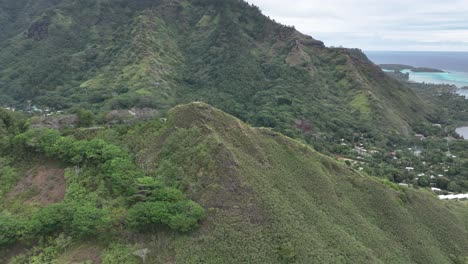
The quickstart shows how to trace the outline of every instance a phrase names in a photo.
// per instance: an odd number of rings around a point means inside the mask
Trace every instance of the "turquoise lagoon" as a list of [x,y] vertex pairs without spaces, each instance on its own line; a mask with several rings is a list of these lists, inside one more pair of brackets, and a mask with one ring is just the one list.
[[[409,80],[415,82],[421,82],[437,84],[449,84],[454,85],[460,88],[463,87],[468,86],[468,52],[450,52],[418,51],[366,51],[366,53],[373,62],[377,64],[392,64],[411,65],[417,67],[426,67],[444,70],[445,73],[416,72],[406,71],[409,72]],[[468,97],[468,90],[459,89],[458,93]]]
[[441,72],[413,72],[410,70],[402,70],[401,73],[409,73],[409,81],[421,83],[440,84],[445,84],[454,85],[459,88],[466,87],[467,89],[458,89],[457,93],[464,96],[468,98],[468,77],[468,73],[460,72],[452,72],[448,71],[440,73]]
[[441,73],[437,72],[413,72],[410,70],[403,70],[402,73],[409,73],[409,80],[414,82],[418,82],[423,83],[421,82],[436,84],[449,84],[454,85],[460,88],[463,87],[468,87],[468,73],[458,72],[451,72],[449,71]]

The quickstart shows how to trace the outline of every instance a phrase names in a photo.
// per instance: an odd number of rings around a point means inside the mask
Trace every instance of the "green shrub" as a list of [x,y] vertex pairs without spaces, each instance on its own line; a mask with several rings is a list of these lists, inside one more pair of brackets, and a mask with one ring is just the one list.
[[76,111],[76,113],[79,119],[79,124],[77,124],[81,127],[86,127],[90,126],[94,124],[95,118],[94,114],[90,111],[88,110],[80,109]]
[[128,211],[126,223],[129,228],[136,230],[142,231],[148,228],[153,228],[159,225],[167,225],[172,229],[184,232],[189,231],[197,226],[198,221],[202,220],[205,216],[205,211],[201,206],[192,201],[185,200],[174,203],[160,201],[156,202],[144,202],[136,204]]
[[40,233],[44,235],[48,235],[57,232],[64,231],[68,227],[69,227],[73,219],[74,211],[74,206],[66,203],[62,203],[58,204],[54,204],[41,209],[35,216],[35,218],[38,222],[40,226]]
[[4,196],[7,192],[9,192],[15,183],[17,178],[17,173],[15,169],[7,165],[8,163],[4,162],[5,161],[0,158],[0,184],[1,182],[0,189],[0,198]]
[[186,197],[184,193],[177,189],[168,187],[165,187],[152,191],[151,196],[147,199],[150,201],[157,201],[176,202],[181,201],[186,199]]
[[0,246],[3,246],[15,243],[19,238],[21,234],[21,227],[19,223],[16,219],[12,217],[6,216],[0,213]]
[[92,205],[86,204],[77,207],[72,220],[70,227],[72,233],[79,237],[88,237],[96,235],[104,230],[110,228],[112,220],[110,216],[109,212],[103,209],[99,209]]
[[58,257],[62,253],[66,250],[67,247],[71,245],[72,241],[72,238],[64,235],[65,234],[61,234],[56,238],[50,238],[44,242],[34,247],[32,251],[32,255],[29,259],[27,263],[32,264],[36,264],[53,263],[54,259]]
[[171,214],[167,223],[172,229],[177,230],[184,232],[189,231],[196,227],[198,222],[199,221],[205,218],[205,210],[201,206],[194,202],[190,200],[184,200],[176,203],[170,204],[170,210]]
[[169,213],[168,203],[164,202],[143,202],[135,205],[128,210],[127,216],[126,223],[128,227],[135,230],[142,231],[150,227],[154,227],[157,225],[161,225],[168,221],[170,212]]
[[[64,137],[57,131],[46,129],[35,129],[16,136],[13,143],[20,149],[38,152],[52,158],[57,158],[66,163],[76,165],[74,170],[68,169],[65,175],[67,182],[67,190],[64,202],[48,206],[37,211],[30,219],[15,225],[11,218],[4,218],[2,223],[3,235],[0,243],[6,244],[15,242],[20,239],[27,240],[37,235],[49,236],[60,232],[82,238],[98,235],[104,231],[108,231],[113,227],[108,204],[102,208],[97,208],[97,204],[103,205],[105,196],[111,196],[119,206],[124,207],[125,201],[131,198],[140,202],[136,204],[128,210],[127,221],[127,226],[136,230],[142,230],[160,225],[166,225],[173,229],[181,231],[187,231],[195,227],[204,216],[204,209],[193,202],[188,200],[182,192],[150,177],[144,177],[143,171],[137,167],[127,151],[117,146],[99,139],[87,140],[77,140],[71,137]],[[7,179],[14,178],[14,171],[0,168],[0,177]]]
[[427,177],[421,177],[417,180],[417,184],[422,187],[428,187],[430,184],[430,179]]
[[102,168],[109,185],[111,186],[111,192],[118,194],[130,194],[135,192],[134,186],[135,180],[143,176],[142,171],[137,168],[134,162],[133,162],[127,158],[115,158],[110,160],[103,164]]
[[133,255],[132,251],[134,250],[129,246],[120,244],[113,244],[105,251],[102,259],[102,263],[105,264],[123,264],[121,263],[130,264],[138,264],[139,262],[137,257]]

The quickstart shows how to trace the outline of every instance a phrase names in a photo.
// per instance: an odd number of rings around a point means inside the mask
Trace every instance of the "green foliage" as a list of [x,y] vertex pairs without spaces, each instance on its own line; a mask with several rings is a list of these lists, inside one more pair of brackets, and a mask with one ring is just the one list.
[[[197,177],[190,178],[190,195],[209,205],[208,216],[202,233],[178,237],[162,234],[145,245],[153,252],[147,261],[157,263],[162,256],[175,256],[176,262],[191,263],[433,263],[452,263],[450,255],[464,256],[468,245],[465,226],[466,206],[459,203],[443,203],[426,191],[400,187],[391,181],[367,176],[316,152],[303,144],[266,129],[254,129],[219,111],[202,104],[192,104],[176,108],[170,114],[170,136],[159,134],[153,144],[148,144],[141,154],[167,144],[171,156],[183,160],[181,172],[193,167],[198,169]],[[160,223],[169,209],[160,202],[145,202],[130,209],[127,224],[140,222],[150,225]],[[210,142],[214,139],[218,140],[216,145],[208,145],[212,162],[196,168],[199,159],[185,159],[184,153],[197,148],[201,142]],[[152,156],[145,155],[147,164],[164,159],[158,152]],[[175,146],[178,133],[192,136],[192,140],[178,140],[181,146]],[[144,186],[158,186],[157,182],[146,179]],[[200,135],[195,132],[198,128],[205,132]]]
[[164,201],[145,202],[139,203],[129,209],[126,222],[129,227],[135,230],[143,231],[149,228],[153,228],[163,224],[167,225],[173,229],[184,232],[192,230],[193,228],[197,226],[198,221],[204,219],[205,215],[204,209],[199,205],[191,201],[184,200],[173,203]]
[[67,163],[84,166],[96,166],[100,168],[100,173],[104,174],[103,178],[106,182],[111,191],[116,193],[123,192],[132,192],[132,185],[137,178],[142,176],[142,172],[138,169],[125,150],[117,146],[105,142],[105,141],[96,139],[87,141],[79,141],[69,137],[62,137],[58,131],[45,129],[39,129],[37,130],[30,130],[25,133],[19,135],[14,138],[15,146],[26,151],[30,150],[44,154],[52,158],[57,158]]
[[140,263],[137,257],[132,254],[134,250],[132,247],[126,245],[120,244],[113,244],[105,251],[103,255],[102,262],[104,264],[119,264],[123,263],[134,264]]
[[74,218],[75,208],[75,204],[59,203],[42,208],[35,216],[35,220],[39,223],[40,228],[38,233],[45,235],[50,235],[57,231],[62,232],[66,230],[68,231]]
[[[252,129],[238,120],[205,106],[178,109],[166,127],[156,124],[117,132],[115,145],[101,139],[79,140],[52,130],[30,130],[24,133],[27,123],[0,109],[0,152],[17,157],[36,155],[57,159],[73,167],[67,171],[67,194],[64,202],[20,214],[0,213],[0,245],[32,241],[40,236],[54,236],[61,232],[84,239],[120,229],[112,225],[126,219],[127,226],[138,230],[157,229],[161,224],[180,231],[192,230],[205,214],[203,208],[190,200],[174,186],[194,197],[210,210],[207,228],[201,236],[175,236],[155,254],[166,250],[179,263],[277,263],[449,263],[462,260],[467,249],[466,208],[461,205],[445,205],[422,192],[402,189],[388,180],[375,180],[340,165],[297,142],[270,131]],[[466,120],[465,101],[449,97],[442,110],[435,111],[406,87],[387,77],[358,50],[330,49],[290,28],[277,24],[261,14],[258,8],[238,0],[148,1],[105,0],[101,1],[8,1],[0,1],[0,102],[27,110],[31,104],[42,107],[102,110],[137,107],[149,107],[164,110],[180,102],[206,101],[256,126],[266,126],[303,140],[325,153],[350,154],[340,140],[354,146],[361,143],[382,147],[385,151],[406,145],[407,124],[415,124],[415,130],[440,137],[444,132],[428,126],[428,121],[444,121],[448,115]],[[397,182],[414,180],[414,175],[402,172],[382,155],[364,169]],[[104,254],[103,263],[133,263],[129,246],[115,245]],[[463,163],[450,167],[450,181],[437,182],[453,191],[466,189],[464,167]],[[4,193],[10,189],[17,176],[11,165],[7,164],[0,170]],[[434,164],[450,162],[442,151],[433,154],[433,149],[442,149],[439,143],[427,148],[431,153],[422,155]],[[38,252],[36,262],[48,263],[61,251],[45,246],[43,252]],[[80,126],[93,125],[92,112],[79,110]],[[118,143],[127,146],[137,157],[145,171],[135,164],[133,156]],[[413,162],[398,155],[399,167]],[[465,155],[463,145],[457,145],[452,151]]]
[[0,214],[0,246],[3,246],[15,243],[21,235],[21,226],[20,222],[13,218],[2,214]]
[[362,94],[355,96],[355,97],[351,103],[351,106],[355,109],[359,111],[363,114],[370,114],[371,112],[371,108],[367,96],[363,94]]
[[38,222],[34,219],[25,219],[20,216],[10,215],[4,213],[0,213],[0,247],[13,244],[19,241],[24,242],[29,241],[35,237],[38,232]]
[[[34,238],[64,234],[76,239],[92,241],[92,237],[104,243],[109,236],[128,244],[127,235],[135,231],[151,235],[139,234],[138,240],[145,248],[149,248],[148,263],[158,263],[170,259],[183,263],[308,263],[312,260],[321,263],[420,263],[452,263],[452,254],[457,259],[463,259],[467,244],[465,227],[466,207],[460,203],[443,203],[424,191],[400,187],[390,181],[371,177],[353,170],[354,165],[346,166],[316,152],[306,145],[266,129],[255,129],[220,111],[200,103],[179,107],[170,112],[167,125],[153,124],[108,128],[111,132],[102,131],[96,139],[79,140],[46,130],[29,131],[16,137],[14,142],[16,149],[59,158],[64,162],[74,166],[66,171],[67,193],[63,202],[20,214],[2,214],[0,227],[3,231],[2,244],[9,245],[19,242],[30,242]],[[133,247],[116,244],[103,253],[103,263],[131,263],[139,260],[132,256]],[[144,165],[145,172],[133,163],[130,154],[122,148],[102,140],[100,136],[133,145],[128,147]],[[201,206],[187,199],[184,193],[171,187],[170,182],[183,187],[189,197],[193,197],[208,209],[203,231],[190,233],[205,216],[205,211]],[[48,248],[48,244],[41,247],[35,256],[44,261],[56,257],[57,251]],[[135,131],[147,131],[141,135],[148,139],[144,145],[139,140],[125,141],[127,137],[139,134]],[[123,187],[127,180],[131,180],[129,193],[115,189],[113,185]],[[393,168],[382,168],[393,175]]]
[[294,247],[291,242],[286,242],[288,243],[283,243],[277,251],[277,253],[279,256],[281,262],[286,263],[294,263],[297,253],[294,248]]
[[422,187],[426,187],[430,186],[430,179],[427,177],[420,177],[417,182],[418,185]]
[[177,202],[182,201],[186,198],[184,194],[179,190],[175,188],[164,187],[159,189],[151,191],[151,196],[147,198],[150,201],[156,201],[173,202]]
[[164,202],[143,202],[137,204],[129,209],[127,216],[126,222],[129,227],[133,229],[141,231],[145,230],[149,227],[153,227],[157,225],[161,225],[168,222],[169,215],[169,211],[168,204]]
[[61,253],[63,253],[72,242],[72,238],[61,234],[56,238],[50,238],[48,241],[42,242],[37,246],[34,247],[32,251],[32,256],[28,260],[27,264],[37,264],[50,263],[54,261]]
[[447,186],[447,190],[453,192],[460,192],[461,190],[460,184],[459,186],[455,181],[450,181],[452,182],[449,182]]
[[[212,149],[216,143],[202,137],[203,133],[199,128],[183,129],[183,128],[171,133],[168,136],[167,140],[161,150],[159,165],[156,169],[155,173],[167,183],[171,186],[176,186],[183,190],[188,188],[192,180],[194,179],[201,168],[212,168],[213,166]],[[180,164],[191,164],[188,166],[180,166]]]
[[111,193],[122,194],[131,194],[135,192],[134,186],[135,180],[143,176],[143,172],[136,167],[135,163],[127,158],[115,158],[105,162],[102,166],[103,172],[106,176],[106,178],[109,178],[108,183],[111,189]]
[[189,231],[193,229],[197,226],[198,222],[205,218],[205,210],[201,206],[194,202],[189,200],[180,201],[175,203],[170,204],[169,209],[170,214],[169,219],[164,219],[167,221],[167,225],[173,229],[178,230],[184,232]]
[[23,131],[26,127],[27,126],[25,117],[20,113],[17,113],[9,111],[4,109],[0,109],[0,136],[2,137],[8,134],[12,135]]
[[397,191],[400,191],[401,190],[399,186],[393,182],[390,181],[386,179],[382,179],[378,178],[380,179],[374,179],[377,181],[385,185],[386,186],[391,188]]
[[[341,134],[343,130],[355,131],[372,129],[374,133],[384,133],[395,128],[400,131],[406,130],[406,124],[421,120],[429,110],[414,94],[386,76],[367,60],[364,54],[358,50],[334,49],[324,48],[322,43],[299,33],[293,28],[278,24],[261,14],[259,9],[242,1],[225,1],[221,4],[214,1],[142,1],[133,4],[123,3],[119,0],[86,3],[82,5],[70,0],[32,6],[30,13],[20,12],[2,28],[5,32],[0,39],[0,61],[9,62],[0,66],[0,89],[5,95],[0,104],[13,101],[22,109],[27,107],[27,100],[32,100],[33,105],[78,109],[82,127],[92,124],[92,113],[82,109],[99,110],[146,107],[166,110],[177,104],[203,100],[257,126],[272,127],[288,135],[307,138],[310,132]],[[312,131],[303,131],[294,125],[297,119],[313,120]],[[2,5],[10,5],[9,0]],[[26,29],[27,34],[20,34]]]
[[91,237],[96,235],[100,233],[103,233],[110,229],[112,220],[108,211],[101,209],[96,208],[94,205],[86,204],[80,206],[76,208],[74,213],[72,223],[71,221],[70,226],[72,233],[78,237]]
[[90,111],[88,110],[80,109],[76,111],[77,116],[78,114],[79,122],[79,126],[82,127],[88,127],[94,124],[95,118],[94,114]]
[[22,216],[4,215],[0,215],[0,224],[1,234],[0,245],[6,245],[15,243],[19,241],[27,242],[39,237],[53,235],[62,232],[78,238],[86,238],[97,236],[106,232],[112,227],[111,223],[112,219],[109,212],[104,209],[97,209],[94,205],[88,204],[69,203],[65,202],[48,206],[41,209],[27,219]]
[[[29,241],[36,236],[48,236],[62,232],[73,237],[83,239],[95,237],[111,232],[116,225],[116,220],[110,211],[119,208],[127,206],[126,200],[135,200],[136,204],[131,207],[128,213],[128,221],[130,227],[141,230],[159,225],[165,225],[175,230],[188,231],[196,227],[198,222],[204,218],[204,209],[197,204],[187,199],[181,191],[167,186],[152,177],[146,177],[143,171],[137,167],[127,151],[122,148],[99,139],[85,140],[77,140],[71,137],[63,137],[58,131],[45,129],[29,130],[14,137],[13,146],[20,152],[35,152],[51,158],[59,159],[64,163],[76,166],[74,170],[69,169],[66,173],[67,185],[67,193],[63,202],[47,206],[38,210],[26,219],[19,221],[17,216],[2,216],[0,223],[3,235],[0,242],[1,246],[21,241]],[[15,171],[7,166],[0,168],[1,179],[5,181],[5,190],[9,189],[16,179]],[[140,215],[145,209],[146,217]],[[132,199],[133,195],[139,199]],[[112,208],[113,203],[117,208]]]
[[17,178],[17,170],[10,166],[10,164],[4,159],[0,158],[0,184],[1,182],[0,189],[0,197],[3,197],[9,192],[16,182]]

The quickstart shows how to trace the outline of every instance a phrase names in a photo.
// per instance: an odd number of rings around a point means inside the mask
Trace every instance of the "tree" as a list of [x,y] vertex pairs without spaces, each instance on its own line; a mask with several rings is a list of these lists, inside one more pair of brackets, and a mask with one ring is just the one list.
[[441,177],[437,178],[436,182],[436,186],[441,189],[447,190],[449,182],[450,182],[450,180],[444,177]]
[[0,214],[0,246],[3,246],[15,243],[18,240],[20,232],[20,225],[16,220],[11,217],[3,215]]
[[106,179],[111,187],[111,191],[116,194],[126,193],[130,194],[135,192],[134,184],[137,178],[143,177],[142,171],[137,168],[134,162],[131,161],[127,158],[116,158],[106,162],[103,166],[103,170],[106,176]]
[[422,187],[429,187],[430,183],[430,181],[428,177],[421,177],[417,180],[417,184]]
[[0,198],[2,198],[14,185],[16,181],[17,177],[17,170],[10,166],[8,162],[1,158],[0,159],[0,184],[1,182],[0,189]]
[[73,219],[70,226],[72,233],[80,237],[87,237],[95,235],[102,229],[109,227],[111,222],[111,218],[109,213],[103,209],[99,209],[94,206],[90,204],[85,204],[87,205],[82,205],[77,208],[73,216]]
[[168,221],[169,217],[169,210],[167,202],[144,202],[137,204],[128,210],[126,222],[127,226],[132,229],[140,231],[162,224]]
[[205,217],[205,212],[203,208],[195,202],[188,200],[184,200],[173,203],[161,201],[155,202],[145,202],[139,203],[129,209],[126,222],[128,227],[135,230],[142,231],[148,228],[152,228],[163,224],[168,226],[172,229],[184,232],[189,231],[196,227],[197,223]]
[[461,190],[460,184],[459,186],[455,181],[450,181],[448,184],[447,189],[448,191],[453,192],[460,192]]
[[89,110],[79,109],[76,113],[79,119],[79,124],[77,124],[81,127],[88,127],[94,124],[95,118],[94,114],[90,111]]
[[407,179],[407,178],[404,174],[397,170],[395,170],[395,171],[392,176],[393,176],[393,178],[394,182],[399,183],[401,183]]
[[184,232],[192,230],[197,225],[198,221],[202,220],[205,216],[205,211],[201,206],[194,202],[190,200],[183,200],[185,201],[180,201],[176,203],[172,203],[170,207],[171,215],[167,223],[172,229],[177,230]]
[[74,212],[74,207],[67,204],[60,203],[58,204],[51,205],[41,209],[37,214],[35,218],[38,222],[40,226],[39,232],[44,235],[48,235],[52,233],[58,231],[62,231],[66,227],[70,225]]

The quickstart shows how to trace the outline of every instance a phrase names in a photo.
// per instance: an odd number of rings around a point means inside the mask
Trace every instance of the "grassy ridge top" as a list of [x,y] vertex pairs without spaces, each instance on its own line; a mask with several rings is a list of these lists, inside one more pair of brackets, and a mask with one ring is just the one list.
[[[165,263],[172,261],[183,263],[354,263],[464,263],[468,251],[467,210],[466,204],[439,201],[433,194],[426,191],[404,188],[384,180],[362,174],[339,162],[317,152],[307,145],[266,128],[254,128],[234,117],[204,103],[193,103],[176,107],[169,111],[167,122],[160,120],[93,130],[68,130],[69,137],[60,137],[59,132],[44,134],[44,130],[31,130],[13,138],[29,148],[40,145],[46,150],[47,158],[66,161],[70,151],[73,157],[71,164],[59,164],[60,172],[70,165],[60,183],[52,178],[31,175],[34,171],[23,174],[34,160],[30,157],[43,158],[41,152],[29,153],[25,162],[23,152],[15,156],[15,150],[4,153],[12,165],[22,169],[15,173],[8,170],[11,188],[1,188],[14,203],[2,204],[0,227],[4,228],[10,219],[23,219],[21,228],[44,222],[58,221],[59,225],[45,225],[47,232],[41,235],[42,229],[33,229],[42,243],[24,243],[29,233],[20,232],[19,238],[23,243],[7,244],[0,251],[6,258],[22,253],[13,263],[29,263],[34,260],[68,263],[74,261],[101,260],[105,263],[140,263],[133,253],[145,249],[146,263]],[[175,218],[153,222],[150,212],[160,213],[161,201],[169,198],[178,200],[188,198],[203,206],[207,218],[198,217],[189,225],[198,227],[194,231],[182,233],[169,229],[163,224],[184,224]],[[64,185],[63,203],[31,203],[37,195],[27,191],[20,193],[24,181],[38,178]],[[126,162],[98,161],[105,156],[100,147],[126,158]],[[176,207],[170,214],[179,217],[188,212],[184,207]],[[5,241],[14,241],[16,234],[9,232],[10,236],[0,236]],[[43,162],[40,171],[57,170]],[[57,221],[57,210],[69,212]],[[2,146],[7,147],[9,135],[5,133]],[[5,127],[26,129],[9,122]],[[27,222],[38,214],[39,223]],[[38,140],[27,135],[44,135]],[[57,140],[64,143],[49,145]],[[13,135],[22,131],[10,130]],[[126,227],[138,226],[137,230]],[[3,169],[0,176],[5,177]]]
[[[208,217],[201,230],[188,237],[172,238],[169,243],[178,262],[189,263],[241,263],[245,262],[264,263],[309,263],[313,261],[320,263],[451,263],[458,259],[462,260],[468,249],[466,205],[444,203],[428,192],[402,188],[391,183],[361,174],[334,160],[320,154],[303,144],[267,129],[252,128],[235,118],[205,104],[195,103],[174,108],[171,112],[169,136],[164,135],[142,149],[141,160],[144,164],[158,164],[183,160],[180,173],[184,188],[190,195],[207,208]],[[168,145],[174,146],[171,159],[163,158],[156,149],[164,149]],[[146,168],[151,171],[160,165]],[[192,152],[193,148],[206,150]]]

